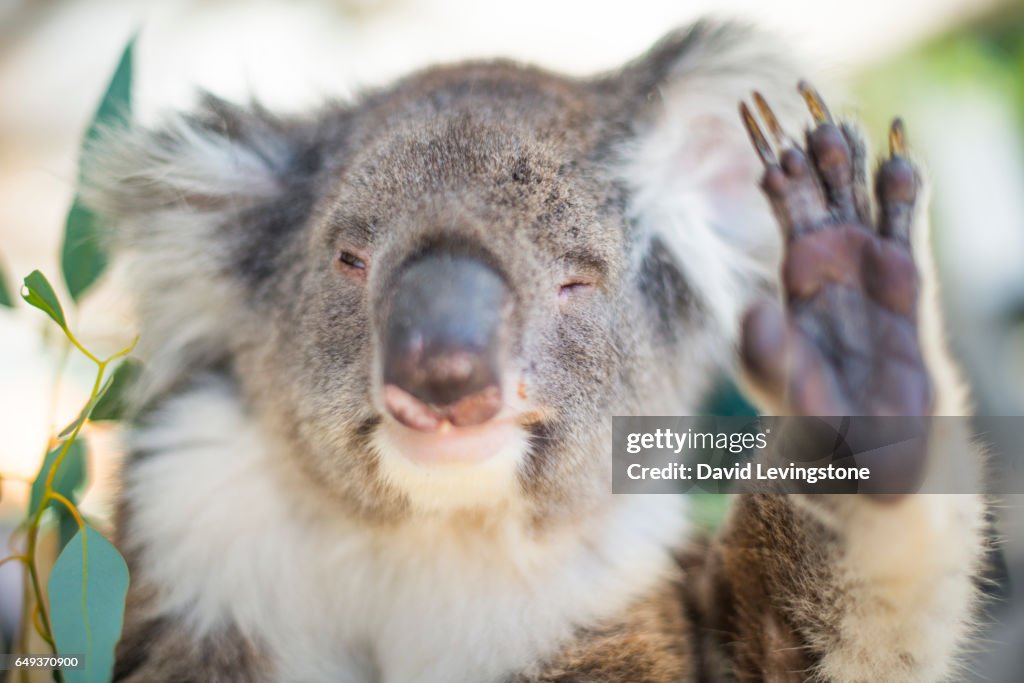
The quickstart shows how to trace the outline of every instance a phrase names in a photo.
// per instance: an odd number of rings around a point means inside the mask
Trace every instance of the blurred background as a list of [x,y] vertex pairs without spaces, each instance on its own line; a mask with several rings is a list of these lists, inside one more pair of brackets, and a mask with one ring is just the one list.
[[[295,0],[287,3],[258,0],[0,0],[0,269],[11,284],[38,267],[57,284],[59,243],[74,189],[79,142],[126,41],[138,31],[134,110],[145,121],[165,107],[188,106],[198,85],[230,98],[256,96],[273,107],[296,111],[326,96],[345,96],[431,62],[473,57],[507,56],[580,75],[612,67],[640,53],[668,29],[708,14],[738,18],[781,32],[794,51],[808,58],[822,87],[880,141],[891,114],[907,118],[912,145],[930,171],[936,254],[945,284],[944,295],[952,341],[972,380],[981,414],[1021,415],[1024,401],[1024,3],[989,0],[774,0],[633,0],[613,3],[582,0]],[[88,395],[92,367],[72,357],[59,383],[60,347],[41,313],[21,305],[0,312],[0,542],[4,543],[24,514],[27,496],[49,436],[73,418]],[[1024,586],[1024,496],[998,500],[993,523],[1004,540],[987,630],[964,680],[1011,681],[1024,672],[1024,623],[1014,586]],[[118,350],[135,335],[114,273],[89,295],[71,322],[87,345],[102,353]],[[82,508],[97,520],[108,519],[117,457],[116,435],[107,427],[88,425],[86,434],[92,454],[89,491]],[[0,653],[17,627],[21,589],[20,566],[0,566]],[[726,388],[715,404],[724,411],[745,409]],[[715,524],[720,500],[705,509],[705,524]]]

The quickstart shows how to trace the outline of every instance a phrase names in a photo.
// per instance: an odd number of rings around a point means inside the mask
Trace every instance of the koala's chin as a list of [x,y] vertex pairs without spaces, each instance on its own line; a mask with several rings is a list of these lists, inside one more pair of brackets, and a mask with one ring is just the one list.
[[440,511],[491,507],[513,502],[520,491],[517,473],[529,448],[529,434],[513,419],[501,419],[497,423],[468,427],[451,427],[431,433],[417,432],[398,424],[384,424],[374,433],[373,444],[380,458],[380,471],[385,481],[404,493],[415,508],[424,511]]

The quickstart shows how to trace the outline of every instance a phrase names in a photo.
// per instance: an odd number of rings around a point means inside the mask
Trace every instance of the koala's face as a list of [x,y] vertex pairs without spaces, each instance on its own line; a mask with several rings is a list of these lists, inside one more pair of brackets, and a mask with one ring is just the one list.
[[[208,252],[191,259],[212,264],[196,293],[207,301],[191,338],[153,352],[197,369],[226,361],[244,396],[286,454],[329,492],[363,514],[384,517],[512,505],[536,516],[575,512],[610,495],[611,416],[618,414],[675,413],[690,408],[711,374],[714,340],[727,347],[720,300],[739,298],[736,280],[715,278],[732,265],[701,262],[729,256],[703,249],[709,222],[730,211],[757,203],[734,189],[756,171],[748,155],[716,170],[713,143],[742,145],[738,122],[725,123],[714,108],[665,121],[674,114],[660,94],[694,37],[676,36],[618,74],[583,82],[498,62],[425,71],[349,106],[331,107],[308,119],[287,121],[210,100],[203,112],[134,146],[148,152],[155,179],[159,160],[173,166],[191,137],[235,157],[236,185],[221,191],[190,182],[185,198],[192,221],[209,221]],[[101,186],[93,203],[127,226],[139,222],[128,245],[144,246],[155,216],[174,213],[150,183],[147,208],[129,190],[131,173],[112,163],[93,175],[121,177],[117,191]],[[150,328],[173,325],[161,317],[159,299],[175,296],[152,284]],[[651,226],[659,221],[694,235],[680,238]],[[130,159],[129,144],[113,158]]]
[[[271,297],[282,332],[273,354],[290,362],[275,382],[291,384],[294,410],[308,416],[306,434],[320,476],[350,478],[348,460],[365,459],[359,466],[426,507],[491,504],[558,485],[581,487],[581,476],[607,483],[608,423],[612,413],[630,410],[640,363],[649,362],[649,349],[637,347],[637,330],[653,339],[657,316],[638,294],[633,234],[623,213],[624,190],[594,149],[602,134],[595,101],[585,90],[536,72],[500,66],[433,71],[376,97],[349,126],[356,144],[321,181],[321,193],[293,273],[297,306],[284,293]],[[344,444],[342,458],[330,445]]]

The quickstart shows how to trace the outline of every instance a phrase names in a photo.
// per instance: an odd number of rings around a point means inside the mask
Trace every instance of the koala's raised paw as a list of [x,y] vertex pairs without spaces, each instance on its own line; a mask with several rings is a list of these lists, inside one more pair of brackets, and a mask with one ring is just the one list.
[[906,155],[903,123],[895,119],[889,135],[889,155],[875,173],[876,218],[871,215],[865,147],[852,125],[836,124],[818,93],[804,82],[797,87],[815,121],[802,146],[787,135],[763,97],[755,92],[753,100],[772,142],[766,135],[748,105],[741,104],[741,116],[765,168],[762,185],[783,231],[786,246],[782,265],[783,306],[768,301],[753,308],[744,318],[741,346],[742,359],[751,382],[780,410],[796,415],[929,415],[932,404],[931,384],[919,345],[917,323],[918,275],[910,249],[910,236],[920,177]]

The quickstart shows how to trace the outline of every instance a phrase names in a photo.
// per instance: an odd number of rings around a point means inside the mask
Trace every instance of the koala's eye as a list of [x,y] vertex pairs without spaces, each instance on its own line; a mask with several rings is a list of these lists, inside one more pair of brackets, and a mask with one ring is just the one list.
[[594,285],[592,281],[581,279],[573,279],[565,282],[560,285],[558,295],[559,300],[563,302],[588,291],[592,289]]
[[557,300],[560,306],[565,310],[578,300],[585,300],[589,294],[596,290],[604,278],[606,270],[599,260],[586,253],[577,253],[564,256],[558,267],[560,278]]
[[354,275],[364,275],[368,264],[368,258],[356,252],[348,250],[340,250],[337,255],[335,265],[338,270],[344,273]]
[[351,252],[345,251],[341,251],[338,257],[341,263],[347,266],[358,269],[365,269],[366,265],[365,261]]

